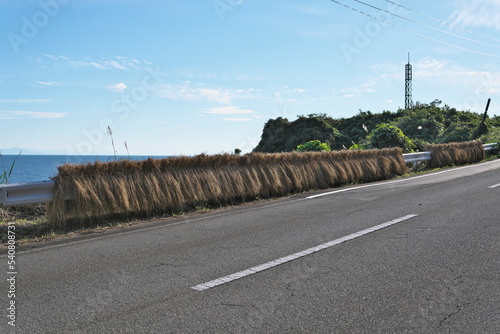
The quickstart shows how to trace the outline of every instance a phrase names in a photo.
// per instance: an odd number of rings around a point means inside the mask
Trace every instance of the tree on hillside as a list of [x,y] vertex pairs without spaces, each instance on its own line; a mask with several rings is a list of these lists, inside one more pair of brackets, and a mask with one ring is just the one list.
[[[365,139],[369,132],[374,129],[378,124],[385,123],[390,123],[394,121],[400,116],[400,112],[393,113],[389,111],[385,111],[381,113],[373,113],[369,111],[361,111],[360,109],[359,113],[354,116],[349,118],[334,119],[328,123],[338,129],[342,136],[341,137],[342,144],[346,146],[351,146],[353,141],[355,143],[360,143]],[[368,132],[364,129],[368,129]]]
[[428,142],[435,142],[442,130],[443,124],[439,122],[436,118],[431,116],[428,112],[424,111],[417,111],[411,115],[407,115],[400,118],[394,124],[401,129],[405,135],[413,139],[417,139],[424,140]]
[[451,123],[436,140],[437,143],[466,142],[465,141],[471,140],[472,134],[472,130],[469,124],[465,124],[460,122],[456,123]]
[[296,120],[290,123],[287,119],[279,118],[275,120],[269,120],[264,127],[261,140],[253,152],[290,152],[296,149],[297,146],[312,140],[318,140],[328,145],[333,149],[339,149],[343,146],[340,141],[341,136],[338,130],[333,127],[320,117],[307,117],[301,116]]
[[398,128],[405,134],[407,144],[377,143],[375,134],[371,136],[372,145],[377,147],[389,145],[402,147],[407,150],[411,150],[412,146],[407,143],[409,139],[418,149],[422,149],[428,143],[438,143],[461,142],[479,138],[487,142],[494,142],[500,139],[500,116],[487,117],[483,120],[483,114],[467,111],[460,111],[447,105],[439,106],[439,101],[434,101],[428,104],[419,103],[410,109],[400,109],[395,112],[385,111],[381,113],[373,113],[369,111],[361,111],[353,117],[335,119],[325,114],[309,114],[305,116],[299,116],[297,120],[291,122],[281,117],[274,120],[269,120],[264,127],[260,143],[254,150],[260,152],[275,152],[292,151],[299,145],[312,140],[319,140],[331,146],[334,151],[347,147],[359,149],[370,147],[367,137],[372,132],[381,124],[388,124]]
[[288,135],[289,130],[291,123],[285,118],[279,117],[276,119],[270,119],[264,126],[260,142],[257,146],[253,151],[256,152],[281,152],[285,151],[285,147]]
[[414,147],[412,141],[404,134],[402,130],[395,126],[387,123],[382,123],[377,126],[367,137],[368,143],[368,147],[378,149],[393,147],[402,147],[404,152],[409,152],[413,151]]
[[285,147],[285,151],[290,151],[295,150],[297,146],[311,140],[318,140],[327,144],[331,147],[339,148],[337,141],[340,136],[340,132],[324,121],[323,119],[315,117],[312,118],[300,117],[292,123],[292,127],[290,128],[291,134]]

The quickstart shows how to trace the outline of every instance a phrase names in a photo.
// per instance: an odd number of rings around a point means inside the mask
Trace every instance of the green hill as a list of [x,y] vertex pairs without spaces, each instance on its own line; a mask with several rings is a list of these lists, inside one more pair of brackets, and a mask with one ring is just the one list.
[[300,116],[292,122],[285,118],[270,119],[264,127],[261,139],[254,152],[286,152],[295,150],[297,146],[312,140],[318,140],[329,145],[334,150],[339,150],[351,147],[360,148],[382,148],[376,146],[398,146],[409,152],[420,149],[427,143],[440,143],[463,142],[480,138],[484,142],[500,142],[500,116],[488,117],[482,124],[483,114],[466,111],[460,111],[448,106],[440,107],[435,103],[427,104],[417,103],[415,107],[408,109],[400,109],[395,112],[385,111],[381,113],[373,113],[369,111],[361,111],[355,116],[348,118],[333,118],[326,114],[310,114],[306,116]]

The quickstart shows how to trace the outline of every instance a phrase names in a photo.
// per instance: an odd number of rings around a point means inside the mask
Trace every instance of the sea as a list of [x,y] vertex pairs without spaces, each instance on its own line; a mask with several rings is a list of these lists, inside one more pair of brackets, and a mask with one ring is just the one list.
[[[13,164],[12,172],[8,180],[8,184],[20,183],[44,181],[49,180],[57,174],[57,167],[68,163],[75,164],[82,164],[92,163],[97,161],[104,162],[122,159],[135,160],[145,160],[150,156],[117,156],[116,158],[113,156],[83,156],[61,155],[1,155],[0,157],[0,174],[3,174],[5,170],[8,174]],[[152,158],[165,158],[168,156],[154,156]]]

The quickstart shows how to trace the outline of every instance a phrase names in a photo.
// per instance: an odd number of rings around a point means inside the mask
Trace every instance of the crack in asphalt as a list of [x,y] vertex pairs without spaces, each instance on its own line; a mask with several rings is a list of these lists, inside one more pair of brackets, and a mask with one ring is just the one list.
[[448,314],[441,320],[438,326],[438,328],[441,328],[445,322],[449,320],[452,317],[460,313],[463,309],[465,307],[473,303],[471,302],[466,302],[468,303],[463,303],[459,305],[457,305],[455,311]]

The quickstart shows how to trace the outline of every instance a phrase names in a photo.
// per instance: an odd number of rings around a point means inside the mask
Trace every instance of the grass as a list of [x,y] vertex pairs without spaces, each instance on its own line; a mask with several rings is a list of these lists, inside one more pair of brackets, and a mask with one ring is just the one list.
[[429,169],[447,166],[455,166],[477,162],[484,160],[486,156],[482,142],[478,140],[474,141],[461,143],[437,144],[427,146],[427,150],[431,151],[432,159],[428,164]]
[[15,164],[17,160],[20,156],[22,152],[22,150],[16,157],[9,168],[6,168],[4,162],[2,155],[0,151],[0,162],[2,169],[0,172],[0,184],[5,184],[9,183],[9,180],[13,171]]
[[[407,170],[399,148],[380,150],[264,154],[266,153],[254,153],[241,156],[225,154],[208,156],[204,154],[192,157],[179,157],[163,159],[150,159],[142,161],[115,161],[104,163],[99,162],[85,165],[68,165],[60,166],[58,175],[54,179],[57,185],[54,200],[47,208],[47,222],[55,229],[65,228],[73,226],[88,227],[110,220],[131,217],[142,218],[188,211],[200,207],[215,207],[235,204],[260,198],[268,198],[284,196],[309,190],[329,188],[355,182],[369,182],[391,178],[397,175],[404,175]],[[72,201],[65,201],[66,196],[72,196]]]
[[[0,209],[0,239],[1,237],[0,249],[7,247],[7,227],[11,221],[15,223],[16,241],[17,246],[29,243],[47,241],[56,239],[65,238],[94,233],[104,232],[110,229],[127,227],[136,224],[143,223],[143,220],[110,221],[104,224],[92,227],[82,228],[54,229],[48,224],[45,215],[45,210],[41,214],[38,210],[39,205],[29,205],[21,207],[14,207],[6,209]],[[165,217],[156,217],[156,219],[161,219]]]
[[46,211],[45,204],[38,204],[36,205],[29,205],[12,208],[0,209],[0,236],[2,244],[7,242],[7,227],[10,222],[14,222],[16,227],[15,234],[16,232],[16,242],[23,242],[28,240],[32,240],[36,238],[44,238],[45,235],[52,234],[46,223],[45,215]]

